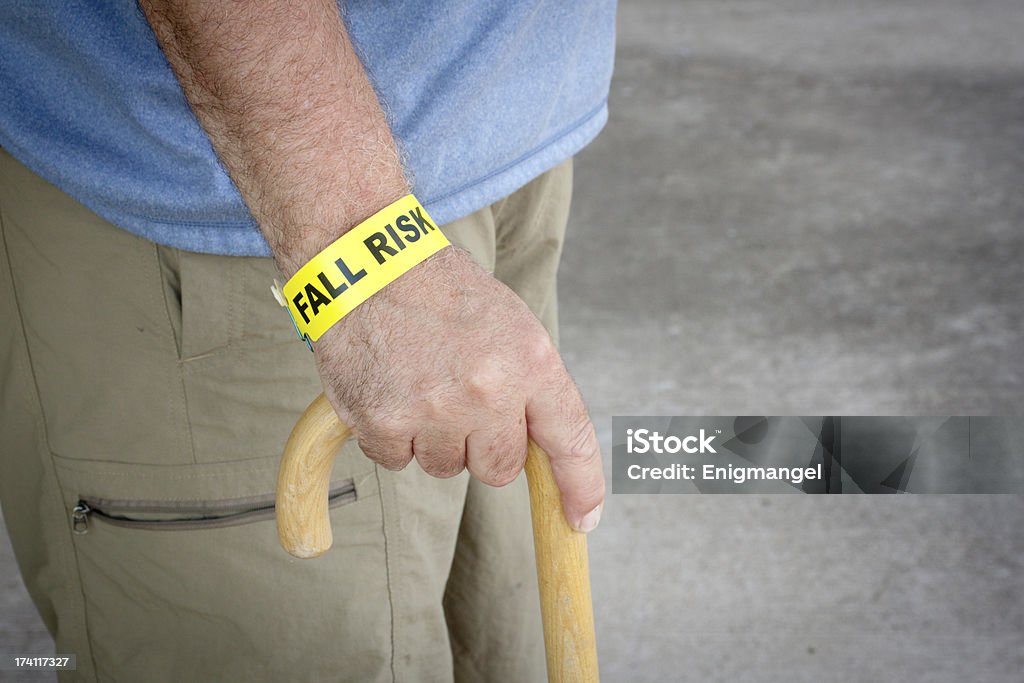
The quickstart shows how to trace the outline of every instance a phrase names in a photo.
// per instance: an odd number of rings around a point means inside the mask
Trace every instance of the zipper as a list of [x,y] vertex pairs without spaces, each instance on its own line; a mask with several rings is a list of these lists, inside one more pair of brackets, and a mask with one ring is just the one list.
[[[81,498],[71,510],[72,531],[76,535],[89,534],[91,517],[118,527],[152,530],[190,530],[229,527],[273,518],[276,507],[274,494],[264,496],[222,501],[192,501],[170,502],[136,501],[116,501],[99,498]],[[354,481],[348,480],[332,486],[328,495],[328,508],[334,508],[355,501],[357,497]],[[156,515],[152,518],[140,518],[139,515]]]

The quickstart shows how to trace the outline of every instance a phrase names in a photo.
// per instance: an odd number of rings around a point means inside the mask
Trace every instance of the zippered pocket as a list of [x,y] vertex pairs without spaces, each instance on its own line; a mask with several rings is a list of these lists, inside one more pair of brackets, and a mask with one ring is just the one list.
[[[219,501],[134,501],[112,500],[96,497],[82,497],[71,511],[72,530],[75,535],[89,534],[90,518],[105,523],[126,528],[165,531],[193,530],[228,527],[250,523],[273,518],[276,509],[274,493],[263,496]],[[347,480],[333,485],[328,494],[328,507],[333,508],[357,501],[355,481]]]

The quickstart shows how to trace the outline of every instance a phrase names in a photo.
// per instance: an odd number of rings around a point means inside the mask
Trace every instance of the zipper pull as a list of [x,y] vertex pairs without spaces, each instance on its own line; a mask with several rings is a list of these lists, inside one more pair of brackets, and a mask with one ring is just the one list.
[[88,525],[88,516],[92,509],[83,501],[79,501],[72,511],[72,530],[75,535],[83,535],[87,534],[89,530]]

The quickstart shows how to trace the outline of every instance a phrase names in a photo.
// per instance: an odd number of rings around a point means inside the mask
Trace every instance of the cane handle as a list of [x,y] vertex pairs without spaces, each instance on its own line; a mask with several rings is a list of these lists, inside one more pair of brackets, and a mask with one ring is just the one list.
[[[587,555],[586,536],[572,529],[564,518],[559,490],[555,484],[548,455],[530,439],[525,467],[529,489],[549,681],[553,683],[590,683],[598,681],[598,672]],[[280,544],[294,557],[311,558],[322,554],[330,548],[333,540],[328,507],[328,495],[332,465],[337,451],[353,431],[341,422],[322,393],[305,411],[292,430],[281,462],[277,487],[277,526]]]

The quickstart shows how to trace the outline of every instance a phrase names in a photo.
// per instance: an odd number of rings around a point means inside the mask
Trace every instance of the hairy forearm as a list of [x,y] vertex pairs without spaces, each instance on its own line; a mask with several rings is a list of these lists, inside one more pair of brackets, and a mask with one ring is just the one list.
[[409,191],[390,129],[375,93],[349,41],[334,0],[292,0],[213,2],[206,0],[141,0],[141,5],[196,114],[271,247],[279,267],[287,277],[320,250],[363,219]]
[[[378,305],[362,305],[318,338],[314,356],[328,397],[341,419],[353,427],[364,454],[385,467],[398,470],[415,458],[427,473],[447,478],[465,469],[485,483],[504,486],[523,469],[528,435],[548,452],[568,521],[583,532],[595,527],[605,491],[597,438],[578,391],[545,330],[521,299],[459,250],[445,250],[435,254],[373,296]],[[332,0],[143,0],[141,4],[193,107],[267,239],[285,277],[348,229],[409,191],[386,120]]]

